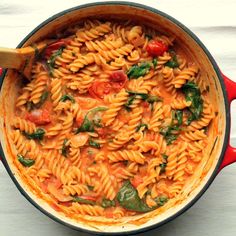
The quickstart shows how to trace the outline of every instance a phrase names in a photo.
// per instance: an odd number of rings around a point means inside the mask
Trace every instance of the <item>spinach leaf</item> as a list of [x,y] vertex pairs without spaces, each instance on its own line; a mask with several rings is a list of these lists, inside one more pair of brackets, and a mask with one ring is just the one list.
[[151,35],[147,34],[145,34],[145,37],[148,38],[149,42],[153,37]]
[[166,160],[168,159],[168,156],[165,154],[161,154],[163,159]]
[[63,46],[60,48],[51,55],[47,62],[47,65],[49,69],[49,74],[52,75],[53,70],[54,70],[56,58],[59,56],[61,56],[62,53],[65,46]]
[[73,200],[73,202],[76,202],[84,204],[94,205],[97,203],[94,201],[90,200],[79,197],[74,197]]
[[171,57],[171,61],[170,59],[169,61],[165,63],[165,66],[167,66],[171,68],[175,68],[179,67],[179,64],[177,59],[176,52],[174,50],[170,50],[169,52],[172,58]]
[[66,137],[63,142],[63,143],[62,147],[61,152],[63,156],[67,157],[68,147],[66,144],[67,144],[68,140]]
[[76,134],[80,132],[94,132],[94,125],[92,121],[87,118],[89,117],[85,116],[84,120],[81,126],[77,129]]
[[90,191],[93,191],[94,190],[94,186],[88,185],[87,186]]
[[158,207],[160,207],[164,205],[168,200],[169,199],[165,196],[158,196],[160,197],[156,197],[154,200],[156,203]]
[[39,140],[43,140],[45,133],[46,133],[44,129],[40,128],[36,128],[38,129],[34,132],[32,133],[25,132],[25,131],[21,133],[25,136],[26,136],[26,138],[30,139]]
[[[180,126],[182,125],[183,119],[183,111],[181,110],[173,110],[172,113],[172,120],[170,125],[166,127],[162,127],[160,130],[160,134],[164,136],[165,140],[166,138],[167,145],[169,145],[174,142],[177,138],[179,134],[180,129],[181,130]],[[177,121],[177,125],[176,123]]]
[[157,58],[154,58],[152,62],[154,70],[155,68],[156,70],[157,63],[158,65],[158,61]]
[[130,68],[127,72],[127,75],[129,79],[136,79],[147,74],[149,71],[151,67],[150,63],[146,62],[144,62],[139,65],[135,65]]
[[41,107],[47,99],[49,95],[49,92],[48,91],[44,91],[41,96],[40,99],[40,101],[35,105],[37,109]]
[[114,200],[111,200],[103,198],[102,201],[101,206],[104,208],[115,207],[116,205]]
[[177,120],[177,124],[180,125],[182,124],[183,120],[183,111],[181,110],[173,110],[172,115],[172,123],[173,121],[173,120]]
[[130,111],[131,108],[130,107],[133,103],[134,99],[135,101],[136,95],[133,95],[129,97],[127,101],[124,105],[125,109],[129,111]]
[[96,113],[100,111],[104,111],[108,109],[107,107],[99,107],[89,110],[85,116],[85,117],[82,124],[81,125],[76,131],[76,134],[80,132],[94,132],[95,130],[95,126],[96,126],[94,122],[93,117]]
[[175,125],[169,125],[171,126],[163,127],[160,129],[160,134],[163,135],[166,140],[167,144],[168,145],[169,145],[174,141],[176,140],[178,135],[177,135],[175,131],[179,131],[180,130],[179,126]]
[[101,148],[100,144],[91,139],[89,139],[89,144],[92,148],[93,147],[100,149]]
[[165,66],[167,66],[171,68],[175,68],[179,67],[179,63],[178,63],[176,55],[174,55],[172,59],[165,63]]
[[31,159],[28,159],[23,156],[24,155],[18,154],[17,155],[18,160],[23,166],[28,167],[29,167],[35,164],[35,160]]
[[141,97],[142,100],[145,100],[150,96],[146,93],[141,93],[133,91],[128,91],[128,90],[126,91],[130,94],[128,95],[133,95],[137,96],[137,95]]
[[94,126],[101,128],[102,126],[101,120],[102,122],[101,118],[95,117],[93,120]]
[[126,92],[128,92],[130,96],[131,95],[128,99],[124,106],[128,111],[132,108],[129,107],[131,106],[133,102],[136,98],[138,95],[142,100],[146,101],[151,104],[158,101],[162,101],[162,99],[157,96],[146,94],[148,93],[141,93],[133,91],[126,90],[128,91]]
[[145,129],[148,129],[148,125],[146,124],[139,124],[136,128],[136,132],[137,132],[143,127],[145,127]]
[[166,168],[167,164],[168,163],[161,163],[160,166],[161,170],[160,168],[160,174],[165,173]]
[[188,118],[187,125],[189,125],[193,120],[197,120],[200,118],[203,108],[203,101],[201,97],[200,89],[198,87],[195,83],[190,81],[191,82],[188,82],[182,86],[182,90],[185,95],[186,102],[187,101],[191,101],[191,106],[187,108],[191,113]]
[[60,99],[60,101],[64,102],[68,100],[69,100],[73,103],[75,103],[75,101],[74,97],[68,94],[63,95]]
[[130,210],[138,212],[148,212],[154,209],[148,207],[148,205],[141,200],[138,195],[138,191],[132,186],[129,180],[125,182],[124,182],[123,186],[122,186],[117,194],[116,198],[120,205],[124,208],[128,210]]
[[49,92],[48,91],[44,91],[41,96],[40,99],[40,101],[36,104],[35,104],[31,101],[27,101],[26,105],[27,109],[27,111],[30,111],[34,109],[39,109],[44,103],[47,99],[49,95]]
[[162,101],[162,99],[157,96],[153,95],[149,95],[149,97],[145,100],[149,103],[152,103],[160,101]]

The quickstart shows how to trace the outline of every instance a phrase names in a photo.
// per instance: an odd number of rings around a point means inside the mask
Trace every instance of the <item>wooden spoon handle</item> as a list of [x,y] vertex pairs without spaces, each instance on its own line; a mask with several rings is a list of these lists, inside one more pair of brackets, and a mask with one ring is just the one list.
[[5,68],[13,68],[19,70],[20,70],[26,66],[27,64],[33,60],[37,53],[39,53],[46,47],[48,42],[41,42],[41,43],[33,45],[34,46],[29,46],[22,48],[13,49],[9,48],[1,48],[0,46],[0,67]]
[[26,59],[25,55],[22,55],[19,51],[19,49],[4,48],[0,48],[0,67],[5,68],[9,68],[20,69],[23,63],[24,63]]

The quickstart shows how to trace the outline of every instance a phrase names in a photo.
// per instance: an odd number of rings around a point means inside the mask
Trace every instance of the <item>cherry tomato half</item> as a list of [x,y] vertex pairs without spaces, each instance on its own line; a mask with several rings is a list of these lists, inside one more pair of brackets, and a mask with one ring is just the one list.
[[168,50],[168,46],[162,42],[160,41],[155,40],[151,40],[148,44],[146,48],[146,52],[147,51],[149,55],[154,56],[162,56],[164,52],[166,52]]
[[45,52],[44,54],[46,58],[50,57],[53,52],[57,50],[63,46],[66,46],[66,41],[62,40],[59,40],[51,44],[46,47]]
[[104,96],[105,95],[110,93],[112,85],[108,82],[104,82],[96,81],[95,82],[94,81],[92,85],[88,90],[89,94],[94,98],[98,98],[102,99]]
[[123,70],[117,70],[119,71],[115,71],[111,73],[110,77],[110,81],[113,82],[120,82],[125,83],[127,79],[127,75],[125,74]]
[[110,80],[112,85],[112,89],[116,92],[118,92],[124,87],[126,82],[127,82],[127,76],[124,72],[123,70],[120,70],[112,72],[110,76]]
[[45,109],[37,109],[27,114],[26,115],[26,119],[38,125],[43,125],[47,124],[51,122],[49,111]]

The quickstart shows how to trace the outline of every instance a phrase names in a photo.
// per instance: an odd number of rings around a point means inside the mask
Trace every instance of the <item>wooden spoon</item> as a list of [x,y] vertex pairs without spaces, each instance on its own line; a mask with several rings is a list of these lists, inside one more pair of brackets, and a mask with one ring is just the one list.
[[35,57],[37,57],[42,50],[46,48],[49,43],[49,41],[41,42],[32,46],[26,46],[28,47],[14,49],[8,48],[1,48],[0,46],[0,67],[4,68],[8,68],[15,69],[22,73],[26,78],[30,80],[31,78],[31,71],[32,67]]

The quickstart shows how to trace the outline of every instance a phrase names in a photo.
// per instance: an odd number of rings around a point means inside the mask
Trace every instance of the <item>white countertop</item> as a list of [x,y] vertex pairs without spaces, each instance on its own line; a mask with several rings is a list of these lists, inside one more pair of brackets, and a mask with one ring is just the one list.
[[[137,2],[149,5],[167,13],[186,25],[198,36],[209,50],[217,62],[223,72],[233,80],[236,81],[236,0],[200,0],[196,1],[190,0],[140,0]],[[207,236],[236,236],[236,163],[226,168],[219,174],[210,187],[200,200],[190,209],[185,213],[173,221],[155,230],[149,231],[144,235],[173,236],[198,236],[202,235]],[[87,234],[77,232],[61,225],[53,221],[44,215],[31,205],[19,192],[11,180],[2,164],[0,162],[0,236],[68,236],[90,236]],[[14,0],[0,0],[0,47],[15,47],[24,37],[27,34],[39,24],[50,16],[63,10],[83,3],[94,2],[89,0],[58,0],[54,1],[44,0],[26,0],[22,1]],[[232,108],[232,121],[231,142],[236,147],[236,102],[234,102]]]

